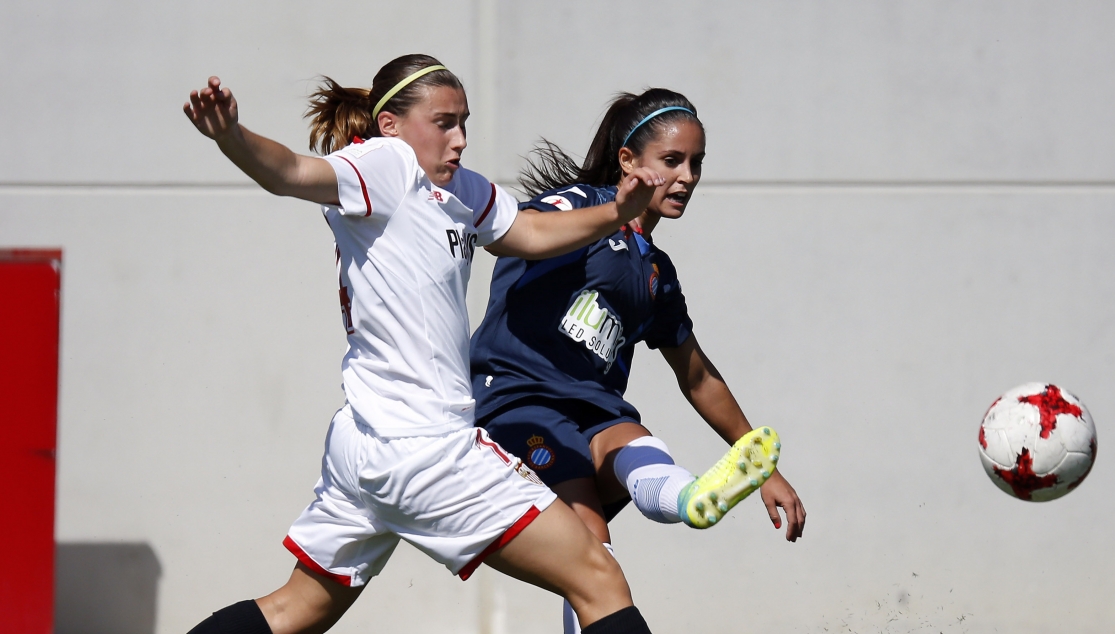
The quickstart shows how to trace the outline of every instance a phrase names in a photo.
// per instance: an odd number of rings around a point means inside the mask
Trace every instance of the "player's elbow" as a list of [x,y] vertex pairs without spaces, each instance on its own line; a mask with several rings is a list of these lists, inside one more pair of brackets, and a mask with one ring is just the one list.
[[286,197],[293,197],[303,199],[307,199],[306,191],[308,188],[303,182],[302,175],[294,170],[287,170],[274,175],[268,178],[257,181],[264,190],[274,195]]
[[271,194],[279,196],[292,196],[291,188],[282,182],[261,181],[257,183],[266,191]]

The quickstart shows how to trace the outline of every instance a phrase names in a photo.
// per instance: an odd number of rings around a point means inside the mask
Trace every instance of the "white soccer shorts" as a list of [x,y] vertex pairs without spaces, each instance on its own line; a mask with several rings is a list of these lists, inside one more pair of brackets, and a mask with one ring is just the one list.
[[316,498],[292,525],[283,544],[307,567],[346,586],[361,586],[381,571],[401,538],[409,542],[466,580],[487,555],[509,542],[557,498],[522,461],[504,451],[480,428],[468,428],[442,436],[383,439],[354,421],[347,405],[334,416],[327,438],[321,476],[315,488]]

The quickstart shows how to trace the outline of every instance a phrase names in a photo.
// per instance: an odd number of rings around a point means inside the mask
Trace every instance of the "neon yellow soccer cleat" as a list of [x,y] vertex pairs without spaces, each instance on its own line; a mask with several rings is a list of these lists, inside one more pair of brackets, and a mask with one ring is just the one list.
[[778,434],[768,427],[762,427],[746,434],[737,441],[726,454],[705,473],[681,492],[678,501],[679,513],[685,523],[692,527],[703,529],[714,525],[733,507],[760,487],[776,469],[781,447]]

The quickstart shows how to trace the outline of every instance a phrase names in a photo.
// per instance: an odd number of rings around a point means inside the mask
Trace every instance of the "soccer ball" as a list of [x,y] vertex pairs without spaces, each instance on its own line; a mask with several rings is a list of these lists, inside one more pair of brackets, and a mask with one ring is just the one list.
[[1008,391],[993,403],[985,415],[979,429],[979,448],[982,464],[989,477],[1000,489],[1017,498],[1029,501],[1047,501],[1061,497],[1079,486],[1091,470],[1097,451],[1096,431],[1091,416],[1081,401],[1064,389],[1052,384],[1029,383]]

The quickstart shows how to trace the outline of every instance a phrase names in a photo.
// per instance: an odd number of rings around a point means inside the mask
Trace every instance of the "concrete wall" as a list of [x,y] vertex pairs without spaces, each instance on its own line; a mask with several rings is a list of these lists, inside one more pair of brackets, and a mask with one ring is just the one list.
[[[52,0],[0,5],[0,65],[9,88],[0,109],[0,246],[61,246],[64,251],[57,539],[71,552],[142,553],[129,579],[157,584],[157,596],[132,592],[147,632],[182,633],[215,608],[277,588],[294,562],[279,544],[289,523],[310,498],[328,418],[341,401],[337,364],[343,351],[329,233],[312,205],[269,197],[250,184],[189,126],[179,109],[187,94],[216,72],[237,92],[244,124],[300,148],[305,146],[304,99],[317,73],[364,86],[381,63],[399,54],[423,50],[439,57],[465,80],[474,114],[466,162],[504,182],[513,181],[521,156],[540,135],[582,153],[610,94],[659,84],[683,91],[696,103],[709,134],[705,179],[684,220],[660,227],[655,239],[677,262],[699,336],[754,422],[774,425],[785,439],[783,468],[810,512],[805,539],[786,544],[752,499],[712,532],[656,525],[627,510],[613,525],[617,551],[641,607],[658,633],[688,629],[808,632],[1106,632],[1115,620],[1111,576],[1114,472],[1102,454],[1087,483],[1061,501],[1038,505],[1010,500],[982,475],[974,442],[979,418],[996,395],[1024,381],[1056,381],[1084,398],[1104,436],[1114,415],[1115,324],[1112,238],[1115,234],[1115,7],[1104,2],[535,2],[313,3],[94,4]],[[486,570],[465,584],[405,546],[334,631],[559,632],[558,599]],[[630,396],[682,464],[703,470],[723,449],[679,395],[666,364],[645,349],[637,357]],[[482,311],[491,259],[478,255],[469,303],[476,317]],[[88,581],[111,585],[125,562]]]

